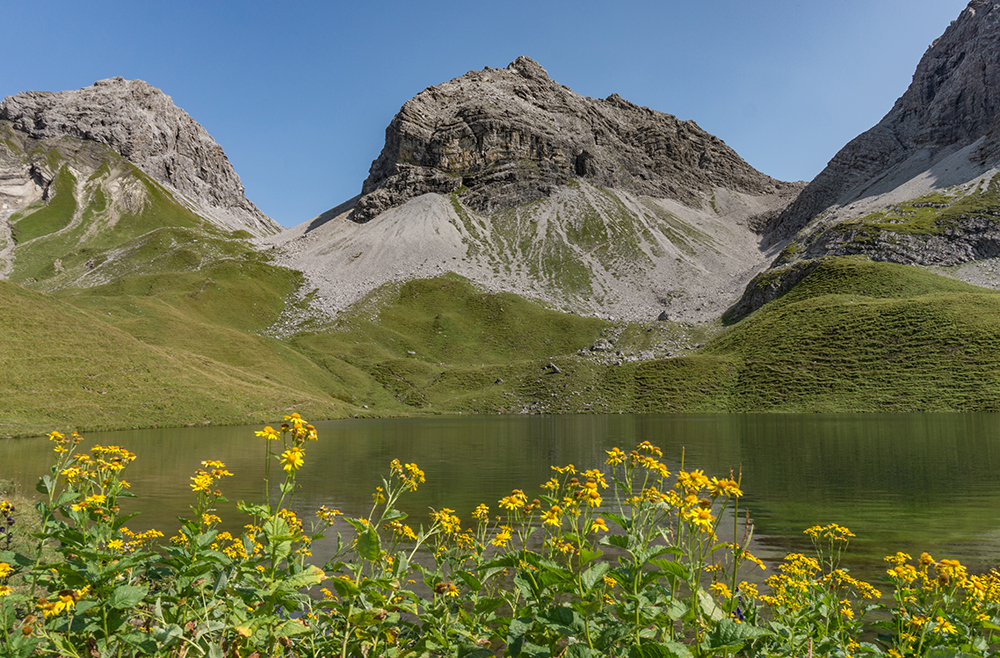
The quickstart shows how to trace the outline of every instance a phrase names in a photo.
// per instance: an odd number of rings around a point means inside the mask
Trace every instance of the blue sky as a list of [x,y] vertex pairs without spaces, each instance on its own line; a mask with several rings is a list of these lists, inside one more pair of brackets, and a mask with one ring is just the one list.
[[286,227],[300,223],[357,194],[383,144],[385,127],[404,102],[423,89],[484,66],[503,67],[521,54],[534,58],[557,81],[584,95],[603,98],[615,92],[632,102],[694,121],[726,142],[754,167],[781,180],[811,180],[846,142],[878,122],[907,87],[921,55],[966,5],[968,0],[757,0],[528,1],[350,2],[224,2],[175,0],[171,3],[40,0],[19,12],[6,11],[0,97],[28,90],[55,91],[83,87],[106,77],[141,78],[162,90],[206,128],[226,151],[253,202]]

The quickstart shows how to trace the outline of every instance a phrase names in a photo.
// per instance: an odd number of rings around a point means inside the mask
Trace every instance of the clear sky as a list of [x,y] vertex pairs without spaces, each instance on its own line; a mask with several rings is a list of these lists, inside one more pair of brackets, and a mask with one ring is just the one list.
[[357,194],[384,142],[384,129],[403,103],[422,89],[486,66],[502,68],[521,54],[537,60],[555,80],[586,96],[603,97],[616,93],[632,102],[694,121],[722,139],[758,170],[782,180],[811,180],[846,142],[878,122],[908,85],[921,55],[966,5],[968,0],[715,0],[580,0],[370,1],[236,2],[175,0],[168,2],[37,0],[29,4],[8,2],[0,42],[0,97],[28,90],[56,91],[83,87],[107,77],[141,78],[167,93],[221,144],[244,183],[248,198],[286,227],[301,223]]

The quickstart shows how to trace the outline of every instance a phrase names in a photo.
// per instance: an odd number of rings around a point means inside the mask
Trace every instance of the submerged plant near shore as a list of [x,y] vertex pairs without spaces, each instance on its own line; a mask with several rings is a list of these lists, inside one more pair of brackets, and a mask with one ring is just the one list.
[[[880,592],[840,567],[853,532],[835,524],[807,528],[816,555],[790,554],[762,590],[749,574],[767,567],[748,550],[754,527],[740,504],[743,493],[740,474],[719,478],[683,466],[672,474],[657,447],[645,441],[633,450],[609,449],[603,469],[556,466],[536,497],[519,488],[498,501],[496,516],[484,502],[472,510],[470,527],[450,508],[432,509],[422,524],[398,509],[400,497],[417,490],[427,477],[417,464],[394,460],[374,492],[368,515],[351,517],[323,506],[310,523],[290,507],[298,473],[309,466],[305,445],[317,437],[315,428],[294,413],[279,427],[256,432],[265,441],[268,485],[272,460],[282,465],[275,501],[269,486],[263,502],[238,504],[248,517],[241,533],[224,532],[217,508],[229,471],[221,461],[205,460],[190,479],[191,514],[168,544],[156,546],[159,530],[129,531],[117,500],[131,495],[123,475],[136,456],[122,447],[99,446],[78,455],[79,435],[52,434],[57,462],[40,483],[42,522],[36,556],[0,550],[0,654],[26,658],[32,655],[101,656],[452,656],[459,658],[570,656],[658,657],[856,655],[892,656],[985,655],[996,649],[995,632],[1000,631],[1000,572],[972,576],[958,561],[898,553],[886,558],[893,603],[880,602]],[[348,536],[338,534],[333,557],[320,567],[310,564],[311,546],[335,524],[345,522]],[[14,514],[11,504],[0,500],[0,513]]]

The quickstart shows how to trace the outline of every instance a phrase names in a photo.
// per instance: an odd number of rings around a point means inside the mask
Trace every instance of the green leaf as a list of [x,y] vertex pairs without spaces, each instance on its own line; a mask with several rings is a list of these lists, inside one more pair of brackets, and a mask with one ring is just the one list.
[[55,482],[56,482],[50,475],[43,475],[35,487],[38,492],[45,495],[49,495],[54,490]]
[[521,653],[522,647],[524,643],[524,636],[530,631],[532,624],[532,619],[528,618],[515,618],[510,620],[506,641],[508,645],[508,651],[513,658],[517,658]]
[[622,535],[612,535],[608,534],[600,539],[599,543],[603,545],[612,545],[624,550],[627,550],[629,546],[629,537]]
[[601,550],[593,551],[582,547],[579,553],[579,564],[582,566],[590,563],[599,558],[604,554]]
[[606,562],[598,562],[585,571],[581,576],[582,583],[585,589],[590,590],[610,571],[610,565]]
[[686,565],[679,561],[660,558],[652,560],[651,563],[659,568],[663,571],[680,579],[685,581],[689,578],[690,572]]
[[361,590],[351,581],[345,578],[335,577],[330,580],[340,597],[349,597],[361,595]]
[[266,518],[270,516],[270,511],[268,507],[263,505],[240,502],[237,506],[238,510],[242,513],[262,518]]
[[377,561],[381,555],[381,544],[380,537],[377,532],[373,527],[367,527],[363,532],[359,533],[356,544],[358,555],[364,559],[371,561]]
[[[629,519],[627,519],[615,513],[608,512],[604,513],[604,517],[618,525],[621,529],[627,532],[634,523]],[[622,536],[620,535],[612,535],[615,536]]]
[[480,591],[482,588],[482,582],[472,574],[465,571],[459,571],[455,573],[461,578],[466,585],[471,591],[476,592]]
[[494,597],[490,598],[484,598],[477,601],[473,609],[474,614],[483,615],[492,612],[504,605],[505,601],[499,597]]
[[108,602],[111,607],[122,610],[136,607],[143,599],[148,591],[148,587],[125,585],[118,587],[114,590],[109,598]]
[[154,628],[153,632],[153,636],[160,644],[162,648],[169,647],[182,638],[184,634],[183,628],[176,624],[169,624],[162,628]]
[[630,647],[629,654],[629,658],[691,658],[692,654],[689,648],[681,643],[673,642],[665,642],[661,643],[649,643],[643,644],[637,647]]
[[562,606],[555,606],[544,611],[538,616],[538,620],[543,626],[552,630],[561,635],[576,635],[584,631],[584,623],[582,617],[575,611],[571,608]]
[[925,658],[974,658],[973,654],[967,653],[955,648],[939,647],[932,647],[924,654]]
[[288,620],[274,631],[277,637],[290,637],[308,632],[310,630],[300,622],[293,620]]
[[474,644],[460,646],[458,653],[458,658],[493,658],[494,654],[492,651],[484,647]]
[[207,658],[225,658],[222,648],[217,645],[213,643],[209,645],[207,654]]
[[704,614],[714,621],[719,621],[726,618],[726,614],[718,606],[713,598],[709,593],[702,589],[698,589],[698,602]]
[[305,569],[297,574],[291,575],[283,579],[283,583],[290,589],[295,590],[305,587],[319,584],[326,579],[325,572],[312,564]]
[[725,617],[719,620],[715,628],[708,636],[709,646],[715,652],[736,652],[743,648],[743,643],[747,640],[767,635],[766,631],[750,624],[739,623],[731,618]]

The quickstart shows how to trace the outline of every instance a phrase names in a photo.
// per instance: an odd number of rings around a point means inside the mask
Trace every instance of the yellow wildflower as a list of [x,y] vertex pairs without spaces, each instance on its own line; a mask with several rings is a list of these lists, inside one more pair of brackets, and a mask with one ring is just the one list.
[[591,525],[590,532],[596,532],[600,531],[607,532],[609,531],[607,526],[603,518],[595,518]]
[[620,448],[616,447],[611,450],[605,451],[609,456],[605,463],[612,466],[624,463],[626,455]]
[[291,448],[283,452],[280,458],[283,469],[287,472],[297,471],[304,464],[304,450],[296,445]]
[[280,440],[280,437],[276,430],[270,426],[265,426],[263,430],[255,432],[256,436],[262,437],[268,440]]
[[507,547],[511,538],[512,528],[508,526],[501,526],[492,542],[493,545],[500,547]]

